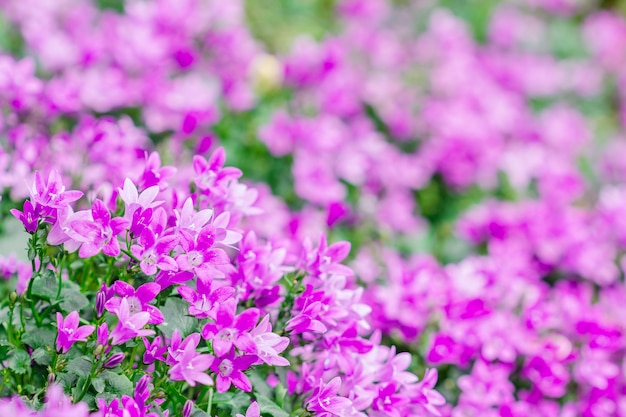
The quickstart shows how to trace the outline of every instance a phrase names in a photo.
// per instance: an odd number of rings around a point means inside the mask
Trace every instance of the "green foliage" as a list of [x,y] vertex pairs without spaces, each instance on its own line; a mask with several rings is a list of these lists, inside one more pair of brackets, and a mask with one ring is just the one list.
[[285,52],[289,50],[293,40],[299,36],[304,35],[310,36],[316,39],[320,39],[337,28],[337,24],[334,11],[335,7],[335,0],[247,0],[246,5],[246,14],[248,25],[254,36],[265,44],[269,51],[276,52]]
[[184,337],[193,332],[197,326],[197,320],[189,316],[188,315],[188,303],[181,299],[175,298],[168,298],[161,310],[165,320],[163,323],[157,326],[159,330],[163,332],[167,337],[171,337],[174,330],[178,329],[182,336]]

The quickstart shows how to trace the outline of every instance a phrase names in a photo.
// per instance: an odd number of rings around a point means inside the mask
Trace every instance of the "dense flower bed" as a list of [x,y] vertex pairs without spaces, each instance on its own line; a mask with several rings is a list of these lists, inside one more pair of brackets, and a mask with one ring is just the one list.
[[[601,417],[626,416],[626,285],[626,162],[626,19],[620,13],[621,2],[526,0],[459,2],[359,0],[265,3],[234,0],[0,0],[0,170],[2,237],[13,253],[0,260],[0,416],[88,417],[235,416],[396,416]],[[291,38],[283,34],[308,28],[303,22],[323,31]],[[16,218],[26,239],[11,233]]]

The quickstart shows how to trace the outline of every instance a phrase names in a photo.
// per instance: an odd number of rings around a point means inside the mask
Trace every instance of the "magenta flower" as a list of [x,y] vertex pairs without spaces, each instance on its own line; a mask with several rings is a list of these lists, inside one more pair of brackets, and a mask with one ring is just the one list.
[[260,417],[260,408],[257,402],[253,401],[250,405],[246,411],[246,412],[245,416],[241,414],[237,413],[235,417]]
[[147,188],[139,194],[137,189],[133,182],[127,177],[124,182],[124,188],[118,188],[119,197],[124,201],[126,208],[124,215],[125,219],[131,219],[138,209],[144,210],[151,209],[160,205],[163,201],[154,201],[157,196],[159,191],[159,187],[155,185]]
[[225,150],[221,147],[213,152],[208,161],[201,156],[196,155],[193,159],[193,166],[196,175],[194,181],[197,186],[200,190],[210,190],[214,192],[226,182],[241,177],[242,173],[239,169],[232,167],[223,168],[226,158]]
[[126,299],[128,303],[130,314],[134,314],[138,312],[148,312],[150,316],[149,324],[159,324],[164,321],[164,317],[159,309],[149,304],[158,294],[161,290],[160,285],[151,282],[143,284],[135,290],[133,286],[121,280],[119,280],[114,283],[113,287],[116,293],[123,297],[114,297],[106,302],[105,307],[110,313],[118,314],[122,299]]
[[28,233],[32,234],[36,232],[40,215],[40,211],[39,206],[35,205],[34,207],[30,200],[25,200],[23,207],[23,212],[16,209],[10,209],[11,214],[21,222]]
[[148,336],[154,334],[154,330],[142,329],[150,320],[150,313],[142,311],[131,314],[129,303],[127,298],[122,298],[119,307],[116,312],[118,319],[118,324],[111,334],[112,342],[113,345],[122,344],[135,337],[139,337]]
[[193,201],[191,198],[187,198],[181,210],[177,210],[175,211],[177,219],[177,227],[181,230],[186,230],[192,233],[196,233],[204,227],[209,221],[213,215],[213,209],[206,209],[196,212],[193,207]]
[[287,366],[290,364],[287,359],[278,355],[288,347],[289,343],[289,339],[286,337],[282,337],[272,332],[272,326],[270,322],[270,316],[266,315],[261,321],[250,333],[253,338],[256,348],[256,353],[261,361],[269,365],[276,366]]
[[200,280],[209,281],[215,278],[220,278],[224,277],[224,273],[218,270],[216,266],[230,264],[230,259],[224,250],[217,248],[212,248],[214,240],[212,236],[204,230],[199,233],[195,239],[190,233],[184,230],[180,231],[181,236],[180,243],[185,253],[178,256],[176,259],[178,266],[182,271],[193,271]]
[[154,233],[149,227],[145,227],[142,232],[138,240],[138,244],[131,247],[131,251],[136,258],[140,259],[140,269],[147,275],[153,275],[157,273],[157,268],[161,270],[174,271],[178,271],[178,266],[175,260],[169,255],[178,242],[178,238],[172,235],[164,236],[157,238]]
[[[41,415],[52,417],[58,416],[75,417],[85,417],[89,415],[89,409],[86,403],[80,402],[74,405],[71,398],[65,395],[62,385],[52,384],[48,389],[46,396],[46,400]],[[34,414],[26,413],[21,416],[30,416]]]
[[[313,291],[312,285],[307,285],[306,289],[296,300],[294,307],[293,316],[287,323],[286,329],[295,334],[306,332],[325,333],[327,330],[326,326],[319,320],[320,316],[324,308],[324,304],[319,299],[322,294],[318,291]],[[301,312],[296,310],[302,308]]]
[[35,181],[30,191],[31,201],[35,206],[40,205],[47,208],[59,209],[66,206],[70,203],[79,199],[84,194],[80,191],[74,190],[66,190],[59,172],[53,169],[49,175],[46,183],[38,170],[35,174]]
[[182,352],[177,355],[177,363],[172,366],[169,370],[170,379],[177,381],[185,381],[191,386],[195,386],[197,382],[206,385],[213,386],[213,380],[205,371],[210,368],[213,363],[215,358],[209,354],[199,354],[196,349],[199,338],[189,339]]
[[171,166],[161,166],[161,162],[159,154],[156,152],[152,152],[146,159],[146,165],[142,176],[140,186],[147,188],[154,186],[158,186],[162,189],[166,186],[165,181],[176,173],[177,169]]
[[205,325],[202,330],[202,337],[207,340],[211,340],[214,351],[217,357],[223,356],[229,352],[234,344],[241,351],[249,353],[256,353],[256,346],[252,336],[248,333],[256,324],[260,315],[260,311],[255,308],[248,309],[235,316],[235,307],[231,304],[222,304],[222,306],[218,311],[215,323],[210,322]]
[[91,213],[93,221],[82,219],[69,220],[69,226],[72,231],[70,237],[82,243],[79,252],[79,256],[83,258],[92,257],[101,251],[109,256],[116,256],[120,254],[120,247],[116,237],[129,225],[129,221],[122,218],[115,218],[111,219],[111,215],[109,211],[101,200],[96,199],[92,205]]
[[198,318],[206,318],[208,317],[215,318],[216,311],[219,305],[234,295],[235,289],[231,287],[221,287],[211,291],[211,282],[206,283],[199,278],[196,283],[197,291],[187,286],[181,286],[176,289],[183,299],[189,303],[189,313]]
[[148,339],[144,337],[143,342],[145,347],[145,351],[143,356],[143,360],[144,364],[152,364],[157,360],[164,361],[163,356],[167,350],[167,346],[162,345],[162,340],[161,336],[156,336],[151,343]]
[[389,383],[383,388],[379,388],[378,396],[374,400],[372,405],[372,409],[381,412],[385,412],[390,414],[388,415],[392,415],[394,410],[398,409],[403,403],[407,402],[406,398],[403,398],[403,396],[396,394],[396,385],[393,383]]
[[180,360],[180,358],[188,344],[193,344],[195,348],[199,344],[201,337],[199,333],[192,333],[183,339],[178,329],[174,329],[170,342],[168,349],[168,356],[166,360],[166,364],[172,365],[178,363]]
[[175,285],[183,284],[189,281],[194,277],[193,273],[186,271],[176,271],[178,272],[171,271],[167,271],[161,270],[155,278],[155,283],[160,285],[162,290],[170,286]]
[[247,370],[250,366],[258,360],[257,355],[247,355],[235,357],[233,350],[230,353],[222,358],[217,358],[210,367],[217,374],[216,379],[216,387],[218,392],[221,393],[228,391],[232,383],[236,388],[249,393],[252,389],[251,382],[243,372]]
[[57,352],[58,351],[62,353],[67,353],[74,343],[78,341],[86,342],[87,338],[95,329],[95,327],[91,325],[78,326],[79,322],[79,315],[77,311],[73,311],[64,319],[61,313],[57,313],[57,323],[58,333],[56,343]]
[[336,377],[327,383],[327,384],[320,380],[319,385],[316,387],[306,403],[307,410],[317,413],[316,415],[327,417],[332,417],[336,415],[341,415],[341,413],[352,405],[352,403],[348,398],[342,397],[337,395],[342,383],[341,378]]

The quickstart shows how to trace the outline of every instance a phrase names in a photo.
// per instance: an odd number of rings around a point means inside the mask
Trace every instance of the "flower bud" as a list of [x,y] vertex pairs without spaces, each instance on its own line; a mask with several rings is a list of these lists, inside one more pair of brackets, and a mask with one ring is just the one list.
[[101,355],[102,354],[104,350],[104,346],[100,344],[98,345],[97,345],[94,351],[94,355],[97,356]]
[[17,292],[15,291],[13,291],[10,295],[9,299],[10,303],[10,306],[13,306],[17,300],[18,296]]
[[193,403],[191,400],[187,400],[184,405],[183,410],[183,417],[190,417],[193,410]]
[[136,400],[140,399],[145,402],[150,395],[148,387],[152,379],[150,375],[146,374],[140,378],[136,385],[134,392],[134,396]]
[[56,377],[54,373],[50,373],[48,376],[47,381],[48,386],[52,386],[50,385],[54,384]]
[[108,368],[112,368],[117,366],[122,363],[125,357],[125,353],[119,352],[114,354],[105,361],[104,367]]
[[106,302],[106,294],[101,290],[97,292],[96,299],[96,314],[99,319],[102,315],[104,311],[104,307]]

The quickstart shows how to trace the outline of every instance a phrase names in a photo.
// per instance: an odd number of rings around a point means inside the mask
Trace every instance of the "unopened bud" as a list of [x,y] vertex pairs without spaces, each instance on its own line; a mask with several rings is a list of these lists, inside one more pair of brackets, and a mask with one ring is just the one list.
[[191,400],[187,400],[184,405],[183,410],[183,417],[190,417],[193,410],[193,403]]
[[105,361],[104,367],[108,368],[112,368],[117,366],[122,363],[125,357],[125,353],[119,352],[114,354]]
[[95,356],[98,356],[102,354],[104,350],[105,347],[103,345],[99,344],[100,345],[97,345],[94,351]]
[[102,316],[104,309],[106,301],[106,294],[101,290],[97,293],[96,298],[96,314],[98,318]]
[[56,378],[54,373],[50,373],[48,376],[47,382],[48,386],[54,384]]
[[10,305],[13,306],[17,300],[18,296],[18,295],[16,291],[14,291],[10,294],[9,301],[10,301]]
[[134,394],[135,398],[139,398],[145,401],[149,396],[149,392],[148,387],[152,379],[150,375],[146,375],[142,376],[138,382],[135,388]]

